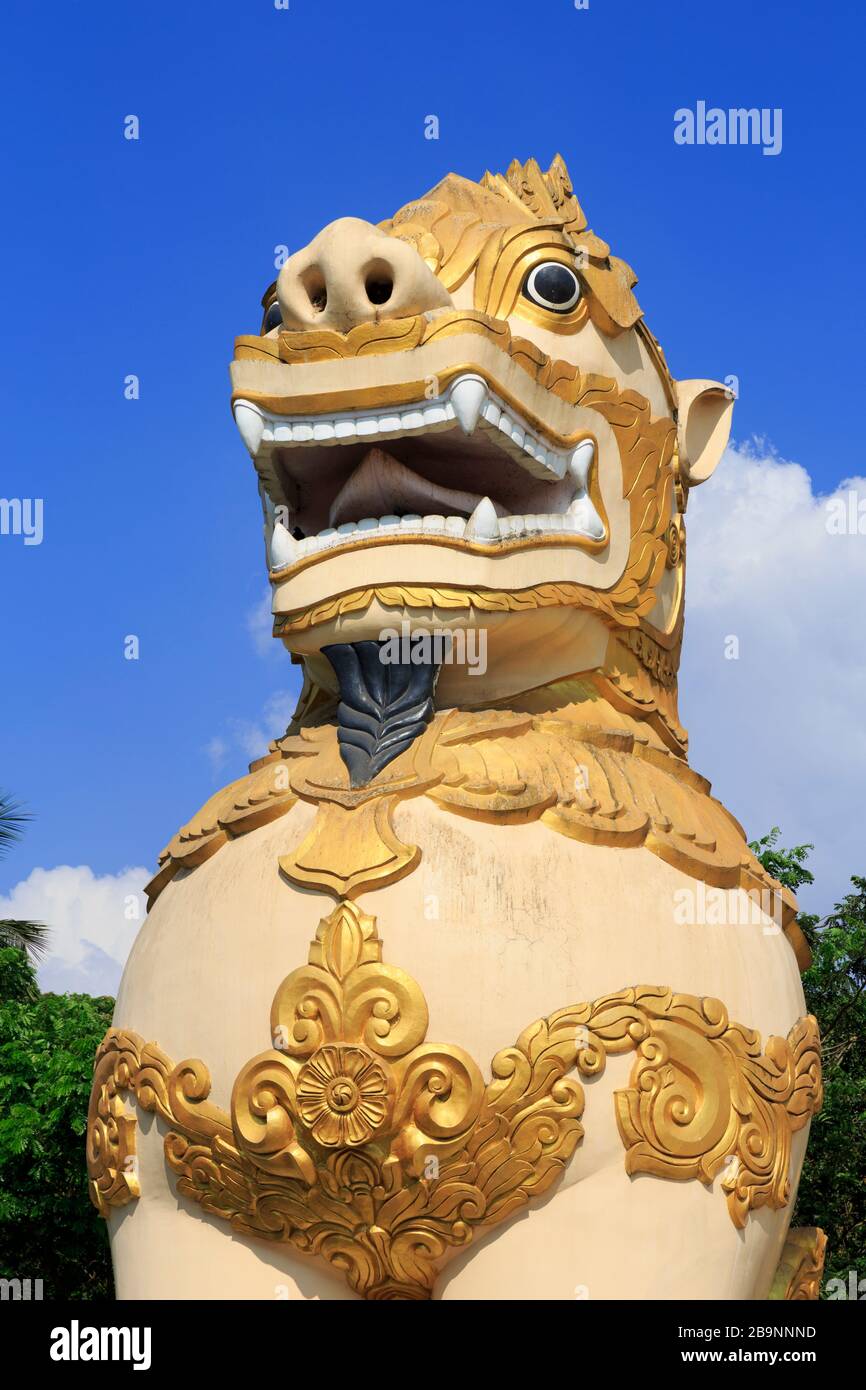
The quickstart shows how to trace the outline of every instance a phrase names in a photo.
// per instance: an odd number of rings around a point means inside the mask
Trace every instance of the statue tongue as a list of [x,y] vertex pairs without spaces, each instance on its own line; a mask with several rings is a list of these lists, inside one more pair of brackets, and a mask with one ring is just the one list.
[[482,496],[440,486],[425,479],[379,448],[371,448],[339,492],[330,509],[329,524],[335,527],[347,521],[356,521],[369,517],[379,517],[395,513],[417,513],[421,515],[471,515]]

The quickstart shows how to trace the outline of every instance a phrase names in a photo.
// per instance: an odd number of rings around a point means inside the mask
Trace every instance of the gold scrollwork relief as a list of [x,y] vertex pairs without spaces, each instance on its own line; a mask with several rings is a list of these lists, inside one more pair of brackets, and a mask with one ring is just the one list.
[[798,1020],[786,1039],[772,1037],[763,1049],[758,1033],[730,1020],[721,1001],[680,994],[660,985],[629,988],[536,1021],[493,1059],[488,1083],[462,1048],[426,1042],[428,1015],[423,992],[406,972],[384,963],[374,919],[346,900],[321,922],[306,964],[281,983],[271,1010],[272,1047],[244,1065],[235,1082],[228,1114],[211,1102],[208,1068],[196,1059],[174,1066],[159,1048],[126,1030],[111,1029],[99,1050],[87,1133],[92,1198],[102,1214],[137,1197],[134,1123],[117,1110],[124,1093],[166,1120],[165,1159],[178,1176],[178,1190],[246,1235],[289,1243],[299,1253],[320,1257],[342,1273],[355,1293],[372,1299],[427,1299],[447,1258],[551,1189],[581,1140],[585,1094],[578,1078],[599,1076],[609,1054],[636,1053],[628,1087],[615,1092],[616,1118],[629,1172],[710,1185],[719,1172],[733,1225],[741,1228],[757,1207],[782,1208],[788,1203],[791,1137],[821,1105],[820,1046],[814,1018]]
[[768,1298],[774,1301],[813,1301],[819,1298],[825,1260],[827,1237],[822,1229],[815,1227],[797,1227],[789,1230],[782,1254]]

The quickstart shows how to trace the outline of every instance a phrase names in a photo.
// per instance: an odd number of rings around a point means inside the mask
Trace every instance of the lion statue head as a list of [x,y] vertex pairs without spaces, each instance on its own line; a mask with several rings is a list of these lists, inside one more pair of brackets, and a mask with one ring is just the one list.
[[403,660],[426,642],[430,707],[558,706],[583,694],[642,727],[664,748],[685,757],[686,734],[678,719],[676,682],[683,623],[686,506],[690,488],[709,477],[727,444],[734,396],[719,382],[674,379],[634,295],[635,273],[588,224],[560,155],[545,173],[534,159],[477,182],[452,174],[379,225],[341,217],[286,260],[264,297],[260,333],[237,339],[232,371],[234,417],[259,477],[276,634],[305,670],[296,726],[330,717],[348,679],[345,653],[399,640]]

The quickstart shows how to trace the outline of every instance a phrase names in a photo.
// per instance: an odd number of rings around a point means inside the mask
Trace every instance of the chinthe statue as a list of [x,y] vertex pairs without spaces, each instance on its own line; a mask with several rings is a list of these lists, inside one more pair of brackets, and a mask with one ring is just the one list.
[[799,982],[809,957],[792,896],[765,872],[736,821],[689,763],[676,695],[684,616],[685,514],[690,490],[710,478],[728,440],[734,398],[712,380],[675,381],[634,297],[635,273],[590,229],[560,156],[544,174],[534,159],[476,183],[453,174],[378,227],[351,217],[333,222],[286,262],[264,297],[260,332],[238,338],[231,370],[233,416],[255,467],[262,504],[276,637],[304,672],[298,708],[288,730],[248,772],[215,795],[170,841],[148,890],[149,912],[124,972],[112,1027],[97,1054],[87,1139],[92,1198],[109,1223],[119,1298],[751,1299],[816,1297],[823,1255],[820,1231],[788,1231],[810,1120],[821,1103],[819,1036]]

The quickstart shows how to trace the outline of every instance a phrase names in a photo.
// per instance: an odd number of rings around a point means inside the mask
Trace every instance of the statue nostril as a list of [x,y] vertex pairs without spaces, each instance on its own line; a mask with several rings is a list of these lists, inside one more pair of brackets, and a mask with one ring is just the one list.
[[301,281],[306,292],[312,308],[317,312],[322,312],[326,307],[328,298],[326,284],[324,276],[318,267],[310,267],[301,275]]
[[393,281],[389,278],[380,274],[375,274],[368,277],[365,286],[367,296],[370,302],[377,305],[387,303],[393,292]]

